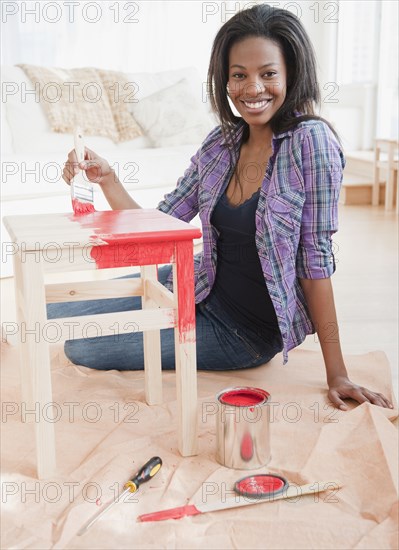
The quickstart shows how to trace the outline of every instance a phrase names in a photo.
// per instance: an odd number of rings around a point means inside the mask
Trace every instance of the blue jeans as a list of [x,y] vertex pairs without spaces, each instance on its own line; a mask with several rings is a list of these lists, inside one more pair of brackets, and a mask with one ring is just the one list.
[[[259,366],[271,360],[282,348],[282,341],[280,335],[271,342],[266,342],[244,327],[240,326],[224,313],[213,293],[204,301],[196,305],[196,339],[197,369],[202,370],[227,370]],[[65,354],[75,364],[101,370],[142,370],[144,366],[143,345],[143,335],[140,331],[133,333],[86,338],[65,341]],[[141,308],[141,297],[131,297],[48,304],[47,313],[49,319],[135,310]],[[167,370],[175,369],[174,328],[161,330],[162,369]],[[171,270],[171,265],[158,268],[158,280],[164,284]],[[139,277],[138,273],[126,277]]]

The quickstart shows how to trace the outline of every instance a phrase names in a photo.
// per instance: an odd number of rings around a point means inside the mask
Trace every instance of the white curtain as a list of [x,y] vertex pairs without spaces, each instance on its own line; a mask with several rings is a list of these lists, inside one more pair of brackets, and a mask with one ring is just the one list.
[[[340,2],[339,18],[338,51],[337,50],[338,70],[337,78],[342,90],[341,97],[346,98],[343,93],[345,85],[354,89],[357,85],[358,94],[369,94],[372,88],[372,100],[365,112],[364,118],[371,121],[366,125],[373,128],[371,139],[369,141],[369,148],[373,148],[373,137],[378,137],[398,140],[398,2],[394,0],[345,0]],[[359,97],[354,100],[359,106],[366,102],[364,97]]]
[[383,1],[381,8],[381,28],[379,50],[379,57],[377,80],[378,85],[377,106],[376,137],[398,140],[399,123],[398,108],[398,69],[399,63],[398,52],[399,48],[398,41],[398,3],[395,1]]

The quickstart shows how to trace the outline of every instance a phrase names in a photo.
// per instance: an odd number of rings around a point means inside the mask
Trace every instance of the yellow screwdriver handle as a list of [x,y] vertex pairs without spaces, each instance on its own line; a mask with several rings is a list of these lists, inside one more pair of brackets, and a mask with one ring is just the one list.
[[162,465],[162,461],[160,457],[152,457],[129,481],[125,483],[124,488],[129,490],[133,493],[137,491],[140,485],[155,476],[160,469]]

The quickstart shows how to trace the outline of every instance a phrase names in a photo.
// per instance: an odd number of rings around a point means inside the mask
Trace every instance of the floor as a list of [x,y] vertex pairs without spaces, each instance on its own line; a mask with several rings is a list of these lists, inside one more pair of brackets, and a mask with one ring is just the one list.
[[[395,391],[398,397],[398,290],[397,286],[398,276],[398,216],[393,212],[385,212],[383,207],[355,206],[340,205],[340,230],[333,238],[337,269],[333,277],[333,282],[336,306],[340,329],[340,336],[344,354],[359,354],[376,350],[383,350],[386,354],[391,366]],[[9,329],[13,326],[4,323],[15,323],[13,278],[0,279],[2,327]],[[315,336],[309,336],[300,347],[309,350],[319,350],[319,345]],[[9,336],[10,343],[16,343],[17,336]]]
[[[383,350],[387,356],[391,366],[395,392],[398,397],[398,216],[393,212],[385,212],[383,207],[357,206],[348,206],[340,205],[339,230],[333,237],[337,269],[332,278],[343,354],[359,354],[374,350]],[[320,347],[314,336],[309,336],[300,347],[304,349],[315,350]]]

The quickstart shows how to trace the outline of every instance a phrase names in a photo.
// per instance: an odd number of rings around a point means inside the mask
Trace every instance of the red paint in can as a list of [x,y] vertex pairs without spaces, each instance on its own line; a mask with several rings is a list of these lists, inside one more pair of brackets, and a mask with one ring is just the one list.
[[238,388],[224,392],[219,398],[220,402],[224,404],[242,407],[248,407],[258,405],[266,401],[270,396],[266,391],[256,388]]

